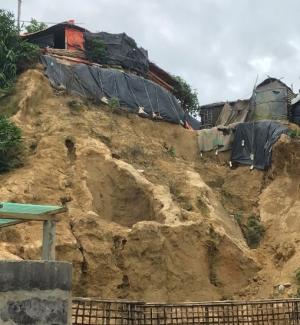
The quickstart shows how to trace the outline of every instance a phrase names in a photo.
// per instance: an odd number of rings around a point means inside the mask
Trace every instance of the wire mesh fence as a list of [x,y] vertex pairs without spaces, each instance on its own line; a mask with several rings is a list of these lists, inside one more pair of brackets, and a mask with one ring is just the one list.
[[102,300],[82,298],[75,298],[73,301],[73,311],[72,316],[73,325],[190,325],[194,324],[205,325],[234,325],[238,324],[243,325],[291,325],[300,324],[300,299],[274,300],[269,300],[245,302],[238,302],[234,301],[226,302],[195,303],[175,304],[148,304],[141,302],[118,301]]

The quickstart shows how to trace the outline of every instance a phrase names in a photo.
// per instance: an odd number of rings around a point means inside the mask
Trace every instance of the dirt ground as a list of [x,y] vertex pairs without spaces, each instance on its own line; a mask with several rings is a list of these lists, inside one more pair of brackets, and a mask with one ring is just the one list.
[[[93,104],[51,88],[41,69],[27,71],[20,77],[14,95],[0,103],[0,111],[15,114],[11,118],[22,128],[25,143],[24,166],[0,176],[0,194],[3,201],[56,204],[64,204],[69,208],[57,226],[57,259],[71,261],[74,267],[73,278],[73,294],[79,296],[136,299],[151,301],[171,302],[224,299],[242,299],[294,296],[297,290],[295,271],[300,265],[299,240],[300,222],[300,142],[283,135],[274,148],[272,168],[266,172],[241,167],[230,169],[228,165],[228,153],[216,155],[209,153],[202,157],[198,154],[196,133],[166,122],[155,122],[121,110]],[[41,224],[32,222],[0,230],[0,258],[39,259],[41,249]],[[259,216],[266,230],[261,244],[255,249],[249,249],[235,215]],[[276,289],[279,284],[286,285],[282,293]]]

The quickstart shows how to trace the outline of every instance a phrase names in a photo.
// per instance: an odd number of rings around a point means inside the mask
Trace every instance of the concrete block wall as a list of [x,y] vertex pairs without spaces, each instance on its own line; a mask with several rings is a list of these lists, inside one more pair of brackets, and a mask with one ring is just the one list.
[[0,325],[67,325],[71,324],[71,287],[72,267],[71,263],[52,261],[0,261]]

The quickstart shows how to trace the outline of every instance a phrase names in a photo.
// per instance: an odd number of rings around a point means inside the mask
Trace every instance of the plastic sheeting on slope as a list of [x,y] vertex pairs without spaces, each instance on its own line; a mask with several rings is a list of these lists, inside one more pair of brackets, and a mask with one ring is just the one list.
[[149,67],[148,54],[146,50],[142,48],[138,48],[135,40],[130,37],[125,33],[117,34],[113,34],[105,32],[94,33],[86,32],[84,35],[86,43],[86,48],[90,40],[96,40],[100,41],[105,45],[107,58],[106,63],[110,65],[119,65],[126,69],[134,71],[144,76],[147,74]]
[[223,108],[216,122],[216,125],[223,125],[227,126],[231,124],[236,123],[245,122],[247,117],[250,106],[250,101],[248,100],[239,100],[231,104],[229,102],[225,103]]
[[253,122],[241,123],[237,125],[234,139],[232,147],[231,161],[252,166],[258,169],[264,170],[268,168],[271,164],[272,148],[273,144],[277,141],[281,134],[287,133],[288,129],[282,125],[278,123],[270,121],[260,121],[258,122]]
[[160,86],[144,78],[118,70],[114,69],[101,68],[97,66],[91,66],[84,64],[79,64],[67,65],[60,63],[54,58],[47,55],[42,55],[42,62],[46,68],[46,74],[54,86],[64,88],[72,94],[79,95],[87,98],[91,98],[99,102],[104,97],[109,99],[114,98],[118,98],[120,105],[125,107],[131,112],[138,113],[151,118],[161,118],[170,122],[183,125],[187,122],[191,125],[193,129],[200,129],[201,123],[184,112],[176,98],[170,93]]
[[210,129],[205,129],[197,131],[198,145],[200,152],[205,152],[213,150],[221,151],[226,151],[231,149],[234,138],[234,133],[237,123],[225,126],[214,127]]

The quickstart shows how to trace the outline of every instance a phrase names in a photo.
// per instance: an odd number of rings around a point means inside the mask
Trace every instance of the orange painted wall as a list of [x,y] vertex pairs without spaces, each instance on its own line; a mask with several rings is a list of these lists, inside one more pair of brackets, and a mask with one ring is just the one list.
[[75,29],[69,28],[67,27],[65,30],[66,48],[66,49],[71,50],[76,50],[80,49],[84,50],[84,41],[83,32]]

